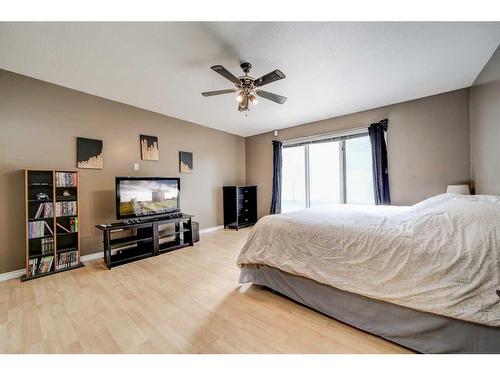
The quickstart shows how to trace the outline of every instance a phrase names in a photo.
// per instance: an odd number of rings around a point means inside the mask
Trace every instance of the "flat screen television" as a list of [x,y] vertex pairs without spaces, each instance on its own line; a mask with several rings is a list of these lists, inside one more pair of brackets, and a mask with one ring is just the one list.
[[116,215],[118,219],[166,214],[180,210],[180,178],[150,177],[115,177],[116,199]]

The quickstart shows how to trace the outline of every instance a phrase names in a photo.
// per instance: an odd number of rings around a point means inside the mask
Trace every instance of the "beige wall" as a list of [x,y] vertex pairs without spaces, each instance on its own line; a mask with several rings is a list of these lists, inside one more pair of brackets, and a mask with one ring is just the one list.
[[[284,140],[358,127],[365,126],[385,118],[389,118],[388,143],[389,173],[392,203],[398,205],[407,205],[415,203],[431,196],[445,192],[447,184],[466,182],[470,180],[469,133],[469,97],[468,88],[456,91],[353,114],[280,130],[276,139]],[[259,217],[268,214],[271,197],[272,173],[272,148],[271,141],[275,138],[271,132],[246,138],[246,162],[247,184],[258,185],[259,203]]]
[[[222,224],[222,206],[221,185],[229,184],[257,184],[259,191],[259,217],[267,214],[270,206],[272,175],[272,133],[260,134],[246,139],[183,121],[0,70],[0,234],[0,273],[22,268],[24,263],[23,168],[75,168],[76,136],[95,138],[104,140],[104,170],[81,170],[81,221],[82,255],[101,250],[100,233],[93,228],[95,224],[114,220],[114,177],[118,175],[158,176],[181,176],[183,211],[195,214],[203,229]],[[277,138],[283,140],[369,125],[384,118],[389,118],[388,144],[390,179],[393,204],[411,204],[444,191],[447,184],[466,182],[470,180],[469,89],[452,92],[281,130]],[[160,161],[140,161],[139,134],[158,135],[160,147]],[[194,152],[194,174],[178,174],[178,153],[181,149]],[[489,103],[490,112],[495,110],[494,100],[498,100],[498,86],[492,88],[497,96],[489,96],[489,84],[471,89],[482,104]],[[485,136],[491,147],[490,153],[499,149],[494,146],[494,139]],[[471,102],[471,119],[479,116],[476,108]],[[133,172],[133,162],[139,162],[140,172]],[[492,121],[483,122],[491,128]],[[494,164],[494,158],[485,158]]]
[[[181,176],[181,203],[183,211],[194,214],[202,229],[222,224],[222,186],[226,184],[243,184],[245,180],[245,145],[244,138],[79,92],[1,70],[0,71],[0,273],[16,270],[24,267],[24,205],[23,168],[74,169],[76,161],[76,137],[80,136],[104,140],[104,170],[80,170],[81,182],[81,231],[82,255],[102,250],[100,232],[94,228],[94,224],[110,222],[115,219],[114,199],[114,176]],[[159,136],[160,161],[140,161],[139,134]],[[194,152],[194,174],[178,174],[178,154],[180,150]],[[140,172],[133,172],[133,162],[140,163]]]
[[471,175],[475,185],[476,194],[483,194],[500,195],[500,149],[499,145],[500,141],[500,46],[477,78],[470,90],[470,115],[471,137]]

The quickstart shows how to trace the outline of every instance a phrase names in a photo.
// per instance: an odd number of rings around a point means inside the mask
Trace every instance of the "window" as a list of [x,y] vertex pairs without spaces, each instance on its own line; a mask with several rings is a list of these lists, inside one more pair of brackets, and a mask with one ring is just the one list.
[[327,207],[339,203],[374,204],[371,149],[370,141],[366,132],[342,137],[310,140],[302,143],[285,145],[283,149],[282,188],[282,212],[289,212],[312,207]]
[[312,144],[307,147],[309,147],[310,201],[310,207],[326,206],[342,202],[341,193],[341,177],[339,172],[340,166],[341,142],[325,142],[323,143]]
[[282,151],[283,162],[282,171],[282,212],[294,211],[306,208],[305,175],[305,146],[298,146],[296,147],[284,148]]
[[373,185],[372,162],[371,144],[368,136],[345,140],[345,156],[346,166],[345,170],[346,182],[346,203],[359,204],[374,204],[374,190]]

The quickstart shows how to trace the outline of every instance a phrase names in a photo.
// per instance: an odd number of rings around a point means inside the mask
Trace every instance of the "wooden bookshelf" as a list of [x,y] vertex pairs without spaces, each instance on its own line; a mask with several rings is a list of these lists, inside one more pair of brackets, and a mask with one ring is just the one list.
[[79,205],[79,171],[65,170],[49,170],[25,169],[25,227],[26,261],[26,274],[22,277],[22,281],[28,280],[84,266],[80,260],[80,234]]

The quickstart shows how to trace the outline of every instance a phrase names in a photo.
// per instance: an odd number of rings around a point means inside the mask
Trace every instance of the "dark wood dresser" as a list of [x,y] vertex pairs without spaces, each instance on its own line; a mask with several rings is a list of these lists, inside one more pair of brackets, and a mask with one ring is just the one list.
[[257,220],[257,186],[223,186],[224,222],[224,228],[233,228],[237,229],[254,224]]

